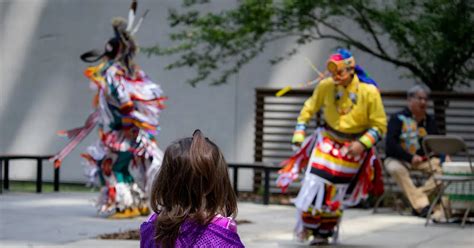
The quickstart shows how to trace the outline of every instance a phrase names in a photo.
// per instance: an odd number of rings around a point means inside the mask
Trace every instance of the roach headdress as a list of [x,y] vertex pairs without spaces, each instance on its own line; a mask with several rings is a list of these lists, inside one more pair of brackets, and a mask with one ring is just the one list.
[[138,51],[138,46],[133,36],[139,29],[149,10],[146,10],[140,19],[139,19],[134,26],[137,6],[137,1],[133,0],[131,4],[128,16],[128,21],[121,17],[116,17],[112,19],[112,24],[114,32],[114,36],[108,40],[103,51],[93,50],[86,52],[79,57],[85,62],[91,63],[96,62],[103,58],[107,59],[109,61],[114,61],[122,63],[126,67],[129,74],[134,74],[134,64],[133,59]]

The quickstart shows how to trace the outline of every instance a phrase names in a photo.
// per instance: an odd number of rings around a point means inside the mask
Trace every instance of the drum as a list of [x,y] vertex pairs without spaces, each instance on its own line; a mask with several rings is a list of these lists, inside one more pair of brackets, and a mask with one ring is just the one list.
[[[467,209],[470,205],[472,210],[474,207],[474,181],[469,181],[465,182],[457,182],[451,183],[445,191],[445,193],[449,198],[451,204],[451,208],[456,209]],[[457,176],[474,176],[469,165],[469,162],[445,162],[442,167],[444,175]]]

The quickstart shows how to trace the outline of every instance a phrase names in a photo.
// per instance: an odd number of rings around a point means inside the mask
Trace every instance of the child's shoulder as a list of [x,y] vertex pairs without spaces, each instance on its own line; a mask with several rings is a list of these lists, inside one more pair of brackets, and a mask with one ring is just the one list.
[[235,232],[237,232],[237,225],[234,219],[230,217],[225,217],[219,214],[215,216],[211,223],[232,231]]
[[140,247],[155,247],[154,242],[154,235],[155,231],[154,224],[155,221],[157,216],[156,213],[152,213],[146,221],[141,224],[140,229]]
[[144,221],[142,225],[148,223],[154,223],[154,221],[155,221],[157,217],[157,213],[153,213],[146,219],[148,220]]
[[142,229],[147,227],[148,226],[153,226],[155,221],[156,221],[157,215],[158,214],[154,213],[150,215],[147,220],[142,223],[140,228]]

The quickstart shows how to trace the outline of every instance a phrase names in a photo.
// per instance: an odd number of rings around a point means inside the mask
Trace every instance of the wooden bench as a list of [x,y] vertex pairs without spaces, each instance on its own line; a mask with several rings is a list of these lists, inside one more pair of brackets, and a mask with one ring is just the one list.
[[[293,152],[290,143],[297,118],[305,100],[312,95],[312,89],[303,89],[293,90],[281,97],[274,97],[278,89],[257,88],[255,95],[255,120],[254,161],[258,163],[277,165],[283,160],[291,156]],[[435,115],[440,131],[462,136],[465,140],[470,150],[474,155],[474,111],[472,111],[474,104],[474,93],[432,92],[431,99],[428,112]],[[406,92],[398,91],[385,91],[381,93],[386,112],[388,117],[406,106]],[[393,192],[399,191],[399,189],[389,175],[384,170],[384,182],[386,187]],[[265,178],[257,169],[254,174],[254,192],[256,192],[262,187],[262,183]],[[270,187],[269,191],[276,194],[282,191],[275,186],[276,172],[270,173]],[[309,124],[307,132],[308,134],[312,132],[316,126],[322,123],[318,114]],[[422,183],[425,177],[418,173],[414,173],[413,178],[417,183]],[[297,192],[299,188],[299,184],[295,184],[289,188],[289,192],[293,193]],[[433,105],[433,101],[437,103],[436,108]]]
[[[2,193],[4,189],[8,190],[10,181],[9,176],[10,160],[36,160],[37,173],[36,184],[36,192],[41,194],[42,190],[42,178],[43,160],[49,160],[53,155],[20,155],[16,154],[14,155],[0,155],[0,193]],[[55,167],[54,172],[54,191],[57,192],[59,191],[59,187],[60,169]]]

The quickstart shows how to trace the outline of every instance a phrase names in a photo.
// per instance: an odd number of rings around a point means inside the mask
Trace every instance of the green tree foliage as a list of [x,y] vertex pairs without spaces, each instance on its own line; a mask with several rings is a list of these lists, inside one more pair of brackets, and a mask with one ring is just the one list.
[[[275,58],[270,62],[275,63],[294,54],[301,45],[321,40],[335,40],[339,45],[357,49],[399,67],[406,68],[417,81],[426,83],[432,90],[452,90],[455,85],[467,84],[474,78],[473,65],[474,39],[474,0],[466,0],[312,0],[241,0],[232,8],[213,13],[208,10],[210,0],[184,0],[183,8],[179,10],[170,10],[169,23],[176,31],[169,36],[176,46],[170,47],[155,46],[144,50],[151,55],[177,55],[176,60],[167,66],[168,69],[190,67],[196,69],[196,76],[188,81],[193,85],[205,80],[215,84],[225,83],[231,75],[236,73],[246,64],[263,51],[270,42],[289,37],[295,37],[294,48],[280,57]],[[363,34],[359,37],[354,37],[354,33]]]

